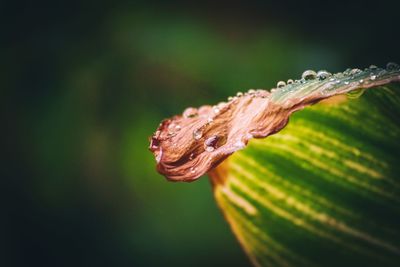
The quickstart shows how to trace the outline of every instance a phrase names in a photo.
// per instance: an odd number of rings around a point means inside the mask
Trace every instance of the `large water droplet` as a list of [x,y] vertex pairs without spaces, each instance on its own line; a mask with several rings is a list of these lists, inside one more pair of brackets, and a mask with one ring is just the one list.
[[317,77],[320,80],[324,80],[333,75],[325,70],[320,70],[319,72],[318,70]]
[[239,92],[235,95],[238,97],[244,96],[243,95],[243,93],[241,92]]
[[205,140],[204,144],[205,148],[206,151],[210,152],[214,151],[215,148],[217,148],[218,140],[219,142],[219,137],[216,135],[214,135]]
[[282,88],[286,86],[286,83],[283,81],[279,81],[277,84],[277,88]]
[[197,129],[193,131],[193,138],[196,140],[198,140],[202,138],[203,133],[201,129]]
[[386,69],[389,71],[399,70],[400,68],[400,66],[396,63],[392,62],[389,62],[388,64],[387,62]]
[[372,81],[376,79],[378,77],[375,75],[371,75],[370,77],[370,81],[371,79]]
[[317,73],[315,71],[311,70],[307,70],[305,71],[304,71],[302,75],[302,79],[307,80],[312,80],[316,78],[317,77]]
[[294,83],[293,79],[288,79],[287,82],[287,84],[293,84]]
[[185,109],[183,113],[183,117],[186,118],[190,118],[194,117],[198,115],[198,112],[196,108],[188,107],[190,108]]

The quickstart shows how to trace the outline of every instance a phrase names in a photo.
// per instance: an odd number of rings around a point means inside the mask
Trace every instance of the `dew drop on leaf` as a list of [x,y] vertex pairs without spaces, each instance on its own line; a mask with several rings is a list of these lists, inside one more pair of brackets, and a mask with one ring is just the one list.
[[388,71],[399,70],[400,68],[400,66],[396,63],[392,62],[388,62],[390,63],[387,63],[386,68]]
[[196,141],[197,140],[201,139],[203,134],[201,129],[197,129],[193,131],[193,137]]
[[286,83],[283,81],[279,81],[277,84],[277,88],[282,88],[286,86]]
[[331,76],[332,74],[324,70],[320,70],[319,72],[318,70],[317,77],[320,80],[324,80]]
[[216,147],[217,149],[218,140],[219,142],[219,137],[216,135],[214,135],[210,137],[204,142],[205,150],[209,152],[215,151],[214,150]]
[[188,107],[190,108],[185,109],[182,115],[183,115],[184,118],[190,118],[194,117],[198,115],[198,112],[196,108]]
[[305,71],[304,71],[302,75],[302,79],[307,80],[312,80],[316,78],[317,77],[317,73],[315,71],[311,70],[307,70]]
[[356,68],[355,68],[351,70],[350,73],[352,75],[354,75],[362,72],[360,69]]

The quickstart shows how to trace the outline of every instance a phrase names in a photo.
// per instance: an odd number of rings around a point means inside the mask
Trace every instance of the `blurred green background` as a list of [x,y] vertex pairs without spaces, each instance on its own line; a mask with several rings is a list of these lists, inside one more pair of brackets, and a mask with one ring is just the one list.
[[155,161],[148,149],[148,139],[162,119],[181,112],[188,106],[217,103],[236,93],[253,88],[271,88],[280,80],[299,77],[305,69],[340,71],[350,67],[364,68],[372,64],[384,66],[388,61],[400,61],[398,5],[393,1],[346,3],[321,1],[281,3],[262,1],[244,4],[204,2],[197,6],[183,2],[117,1],[48,1],[0,2],[1,38],[1,94],[3,157],[2,193],[3,203],[1,266],[250,266],[214,202],[210,184],[206,177],[190,184],[168,182],[155,171]]

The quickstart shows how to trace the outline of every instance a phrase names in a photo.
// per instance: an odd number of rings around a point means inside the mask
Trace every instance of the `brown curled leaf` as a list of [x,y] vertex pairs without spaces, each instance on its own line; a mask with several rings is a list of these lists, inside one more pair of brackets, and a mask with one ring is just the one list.
[[358,69],[349,69],[344,72],[332,75],[326,72],[315,73],[311,71],[305,71],[302,79],[286,85],[279,82],[280,88],[269,90],[249,90],[246,94],[239,93],[227,102],[212,106],[203,106],[198,109],[194,108],[188,108],[180,115],[164,120],[151,138],[150,149],[154,154],[157,162],[157,170],[171,181],[193,181],[208,172],[237,150],[243,149],[251,138],[264,138],[281,130],[288,123],[289,117],[292,113],[327,98],[348,93],[350,97],[358,91],[400,80],[400,72],[397,66],[385,69],[371,67],[362,71]]

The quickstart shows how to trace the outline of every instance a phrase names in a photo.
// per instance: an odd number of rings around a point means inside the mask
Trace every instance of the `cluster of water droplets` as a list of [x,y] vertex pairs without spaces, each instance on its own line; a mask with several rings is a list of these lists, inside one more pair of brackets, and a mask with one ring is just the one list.
[[[220,102],[212,107],[208,112],[204,112],[204,114],[200,114],[199,110],[191,107],[186,109],[182,114],[183,117],[187,119],[190,118],[194,118],[202,116],[205,121],[203,125],[193,130],[192,136],[195,141],[198,141],[205,138],[204,133],[205,128],[214,122],[214,118],[226,109],[228,103],[224,102]],[[220,136],[214,135],[209,137],[204,140],[204,151],[211,152],[223,144],[220,141],[225,139]],[[191,161],[194,157],[194,153],[191,154],[189,158]],[[242,92],[237,94],[236,98],[242,96]],[[227,99],[230,101],[233,99]]]
[[[325,96],[339,86],[353,85],[356,86],[368,82],[372,82],[387,75],[400,70],[400,66],[395,63],[391,62],[386,65],[386,68],[380,68],[374,65],[372,65],[363,70],[355,68],[351,69],[352,68],[347,69],[343,72],[333,74],[325,70],[321,70],[317,72],[313,70],[307,70],[303,72],[301,78],[297,80],[290,79],[286,81],[278,81],[276,87],[271,89],[272,94],[271,99],[276,102],[284,101],[284,99],[289,99],[289,94],[301,95],[303,93],[310,92],[319,88],[321,88],[320,93]],[[358,92],[353,95],[359,95]]]

